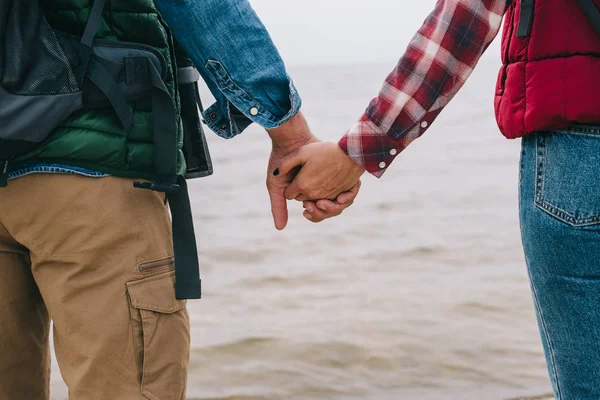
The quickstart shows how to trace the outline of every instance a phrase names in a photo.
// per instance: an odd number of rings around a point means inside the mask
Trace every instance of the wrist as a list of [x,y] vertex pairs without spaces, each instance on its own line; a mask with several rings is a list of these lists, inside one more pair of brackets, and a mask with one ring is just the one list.
[[345,153],[344,154],[345,156],[349,162],[350,167],[354,176],[359,177],[361,177],[366,171],[366,170],[363,166],[359,164],[353,159]]
[[367,171],[365,167],[357,162],[357,160],[356,160],[349,155],[345,149],[337,144],[339,151],[344,155],[346,160],[349,161],[350,168],[357,174],[355,175],[361,176]]
[[283,124],[276,128],[270,129],[266,129],[275,147],[298,147],[318,140],[312,135],[312,134],[302,113],[298,112],[295,116],[291,118]]

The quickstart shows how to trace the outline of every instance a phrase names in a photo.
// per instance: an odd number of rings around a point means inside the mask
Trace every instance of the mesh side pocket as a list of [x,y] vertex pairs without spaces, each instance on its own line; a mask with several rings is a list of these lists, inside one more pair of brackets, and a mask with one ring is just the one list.
[[8,11],[4,26],[5,33],[3,42],[0,42],[0,59],[3,63],[0,83],[4,89],[14,94],[29,96],[67,94],[79,91],[77,80],[67,56],[54,32],[47,23],[38,0],[0,0],[2,2],[8,2]]

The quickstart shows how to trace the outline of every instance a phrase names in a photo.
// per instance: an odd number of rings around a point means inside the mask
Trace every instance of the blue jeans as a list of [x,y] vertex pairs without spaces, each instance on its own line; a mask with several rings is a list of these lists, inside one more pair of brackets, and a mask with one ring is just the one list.
[[556,398],[560,400],[600,400],[600,127],[574,127],[567,131],[539,132],[524,138],[522,143],[520,187],[520,212],[522,239],[530,277],[532,291],[548,367]]

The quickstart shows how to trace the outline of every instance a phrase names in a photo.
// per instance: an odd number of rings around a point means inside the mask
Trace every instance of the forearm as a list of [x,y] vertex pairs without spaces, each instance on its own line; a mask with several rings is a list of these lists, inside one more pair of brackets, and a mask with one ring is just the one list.
[[464,85],[482,55],[499,31],[504,13],[510,0],[438,0],[435,8],[414,37],[394,70],[390,73],[377,97],[372,100],[364,115],[340,141],[340,147],[356,162],[372,174],[379,177],[383,174],[397,155],[429,128],[442,110]]
[[239,133],[251,122],[255,122],[266,128],[275,128],[288,120],[298,112],[301,102],[296,90],[287,73],[284,63],[264,26],[247,0],[156,0],[156,4],[180,45],[184,48],[217,100],[217,103],[206,110],[204,118],[208,125],[220,135],[226,137],[232,137]]

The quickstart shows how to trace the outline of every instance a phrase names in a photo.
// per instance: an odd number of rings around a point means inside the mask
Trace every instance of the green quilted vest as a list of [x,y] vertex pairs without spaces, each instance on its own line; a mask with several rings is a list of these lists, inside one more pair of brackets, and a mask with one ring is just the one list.
[[[78,111],[57,127],[49,137],[32,151],[24,156],[18,158],[12,163],[56,163],[82,167],[113,175],[152,179],[156,177],[153,162],[153,136],[151,99],[147,99],[129,103],[134,119],[133,127],[124,130],[113,108],[91,109]],[[174,71],[177,71],[173,41],[169,30],[161,18],[152,0],[114,0],[107,2],[96,38],[101,39],[131,42],[152,46],[162,54],[167,66],[166,86],[175,102],[176,115],[181,115],[178,92]],[[91,8],[92,0],[42,0],[49,24],[55,29],[78,36],[82,36]],[[184,177],[186,168],[182,151],[183,141],[183,128],[179,119],[177,124],[178,138],[178,173]]]

